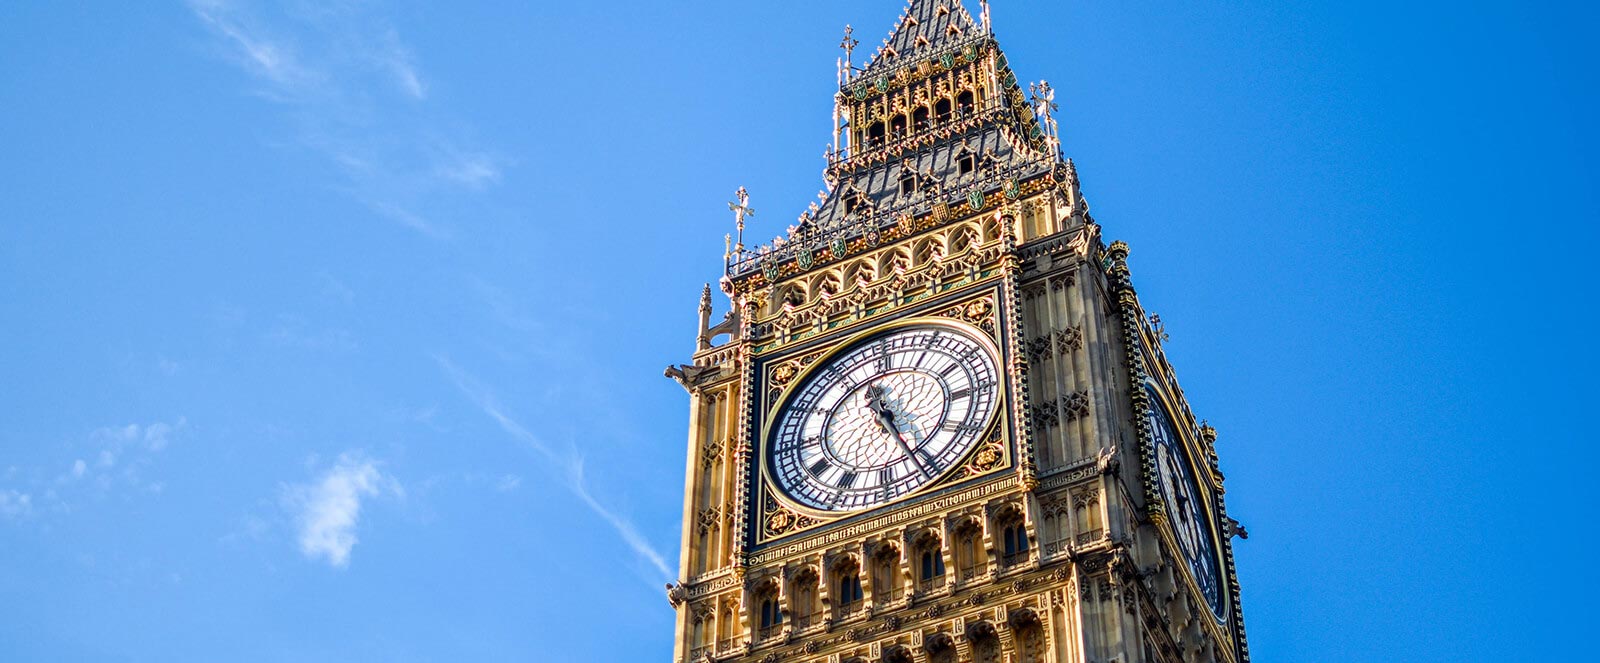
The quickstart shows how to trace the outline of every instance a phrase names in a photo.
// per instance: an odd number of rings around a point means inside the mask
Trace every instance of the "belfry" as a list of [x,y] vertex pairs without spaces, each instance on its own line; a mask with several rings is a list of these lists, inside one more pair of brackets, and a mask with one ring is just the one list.
[[863,66],[854,65],[856,40],[846,33],[824,191],[782,238],[747,248],[743,231],[753,211],[744,189],[731,204],[739,236],[728,238],[722,289],[732,306],[718,323],[710,287],[701,294],[697,346],[690,363],[668,369],[691,399],[680,577],[667,594],[677,613],[674,661],[793,663],[1232,663],[1249,661],[1231,546],[1244,530],[1227,515],[1214,430],[1192,414],[1162,349],[1161,321],[1146,314],[1132,284],[1126,244],[1103,241],[1071,160],[1063,158],[1049,84],[1020,85],[991,31],[987,2],[976,19],[959,0],[910,0],[891,35]]

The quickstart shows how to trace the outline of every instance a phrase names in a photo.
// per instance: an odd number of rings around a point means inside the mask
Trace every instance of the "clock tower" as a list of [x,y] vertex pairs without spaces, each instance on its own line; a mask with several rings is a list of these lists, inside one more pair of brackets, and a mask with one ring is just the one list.
[[824,190],[787,233],[763,247],[746,247],[742,232],[754,212],[743,189],[731,205],[740,235],[730,239],[721,286],[732,308],[717,324],[709,285],[700,297],[698,346],[691,363],[667,369],[691,394],[680,580],[667,593],[677,613],[674,663],[737,661],[772,663],[1242,663],[1249,660],[1230,543],[1245,532],[1226,512],[1214,430],[1192,414],[1163,351],[1160,319],[1146,314],[1133,286],[1125,243],[1104,244],[1071,161],[1061,157],[1052,90],[1046,82],[1021,87],[989,27],[987,2],[976,19],[959,0],[910,0],[888,40],[859,67],[847,29]]

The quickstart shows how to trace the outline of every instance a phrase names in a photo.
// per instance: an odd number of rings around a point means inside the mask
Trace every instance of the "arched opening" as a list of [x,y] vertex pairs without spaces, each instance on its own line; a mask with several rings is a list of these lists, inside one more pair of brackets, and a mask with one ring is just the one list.
[[972,91],[964,91],[957,97],[956,104],[959,117],[969,117],[975,110],[975,99]]
[[885,649],[882,658],[883,663],[914,663],[914,657],[910,649],[904,646],[896,645],[895,646]]
[[924,592],[930,591],[944,584],[946,573],[945,563],[940,540],[930,535],[923,538],[918,547],[918,590]]
[[978,623],[968,628],[968,638],[972,648],[972,663],[1001,663],[1001,648],[998,634],[992,625],[987,623]]
[[792,582],[791,589],[791,622],[795,629],[804,629],[813,625],[820,617],[819,579],[815,571],[807,569],[797,574]]
[[929,663],[956,663],[957,648],[952,637],[945,633],[936,633],[925,640],[924,646],[927,653]]
[[708,617],[697,613],[694,617],[691,631],[690,652],[702,652],[707,651],[710,644],[706,634]]
[[960,526],[955,533],[955,557],[962,581],[967,581],[982,575],[987,571],[987,562],[982,543],[982,529],[974,522],[968,521]]
[[905,137],[907,132],[907,118],[903,115],[897,115],[891,120],[890,127],[890,138],[896,140]]
[[1016,663],[1045,663],[1045,637],[1043,627],[1037,615],[1032,610],[1025,609],[1013,615],[1011,621],[1016,653]]
[[871,124],[868,128],[867,133],[867,147],[873,147],[882,146],[885,142],[886,127],[882,121]]
[[848,560],[837,565],[833,571],[834,585],[832,589],[837,619],[842,619],[858,612],[864,603],[863,584],[859,569],[854,561]]
[[736,614],[735,601],[727,601],[719,614],[717,627],[718,633],[717,651],[722,652],[732,651],[735,647],[737,640],[735,628],[736,624]]
[[876,550],[871,562],[871,582],[873,590],[874,603],[879,606],[890,604],[903,598],[905,589],[898,572],[900,551],[892,545],[882,545]]
[[951,119],[952,109],[953,108],[951,100],[946,98],[938,100],[934,107],[934,114],[936,121],[943,123]]
[[778,589],[775,582],[769,581],[757,592],[755,602],[759,607],[759,615],[756,626],[755,640],[763,641],[776,636],[782,631],[783,615],[778,594]]
[[924,106],[916,109],[912,115],[912,126],[915,131],[921,131],[930,128],[930,112],[928,108]]
[[1007,567],[1011,567],[1027,561],[1032,545],[1022,515],[1014,509],[1010,509],[1002,515],[999,521],[1002,534],[1002,564]]

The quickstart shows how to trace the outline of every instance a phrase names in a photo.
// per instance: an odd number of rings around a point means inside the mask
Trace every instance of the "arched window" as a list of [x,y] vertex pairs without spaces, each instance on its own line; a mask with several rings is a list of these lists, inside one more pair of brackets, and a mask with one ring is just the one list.
[[931,126],[930,121],[930,110],[926,107],[919,107],[912,113],[912,124],[913,130],[920,131],[928,129]]
[[1029,538],[1025,527],[1020,521],[1006,526],[1003,531],[1003,560],[1008,567],[1026,560],[1030,546]]
[[867,145],[871,147],[882,146],[885,142],[885,133],[886,129],[884,123],[880,122],[875,122],[868,127],[867,136]]
[[867,599],[861,593],[861,574],[853,569],[838,579],[838,605],[845,605],[845,607],[861,604],[862,599]]
[[813,570],[807,569],[796,575],[791,586],[791,620],[795,629],[803,629],[812,625],[814,619],[820,608],[818,592],[818,576]]
[[902,115],[897,115],[891,120],[890,131],[890,139],[897,139],[903,138],[906,134],[907,122],[906,116]]
[[778,594],[778,589],[775,582],[768,580],[757,594],[757,602],[760,607],[755,636],[755,640],[765,640],[781,633],[783,614]]
[[964,117],[970,116],[975,109],[974,96],[971,91],[966,91],[958,95],[956,103],[959,116]]
[[903,597],[905,589],[898,572],[900,554],[898,549],[891,545],[882,545],[875,552],[871,564],[874,603],[882,607]]
[[952,109],[952,103],[950,99],[941,99],[936,102],[934,110],[935,119],[940,122],[944,122],[950,120]]
[[946,573],[945,564],[942,553],[936,542],[924,546],[920,555],[920,562],[919,589],[926,591],[942,584]]
[[962,581],[969,580],[983,574],[986,570],[986,561],[981,542],[982,533],[980,527],[975,523],[968,522],[964,524],[955,531],[955,557]]

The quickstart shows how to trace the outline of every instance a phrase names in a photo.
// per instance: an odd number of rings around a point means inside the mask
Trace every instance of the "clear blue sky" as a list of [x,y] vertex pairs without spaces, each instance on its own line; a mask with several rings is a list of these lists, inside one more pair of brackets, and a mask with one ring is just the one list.
[[[749,187],[759,238],[787,227],[819,187],[840,29],[849,22],[870,46],[888,32],[901,2],[475,3],[177,0],[164,2],[9,2],[0,4],[0,599],[0,659],[15,661],[667,661],[673,618],[660,589],[677,558],[687,396],[660,371],[691,351],[699,286],[718,277],[732,191]],[[1064,139],[1107,236],[1130,242],[1136,286],[1172,332],[1169,350],[1196,411],[1219,427],[1230,509],[1253,533],[1236,550],[1256,661],[1558,661],[1592,657],[1594,474],[1592,317],[1597,212],[1595,11],[1575,3],[1457,2],[1157,3],[997,1],[995,26],[1020,76],[1058,87]]]

